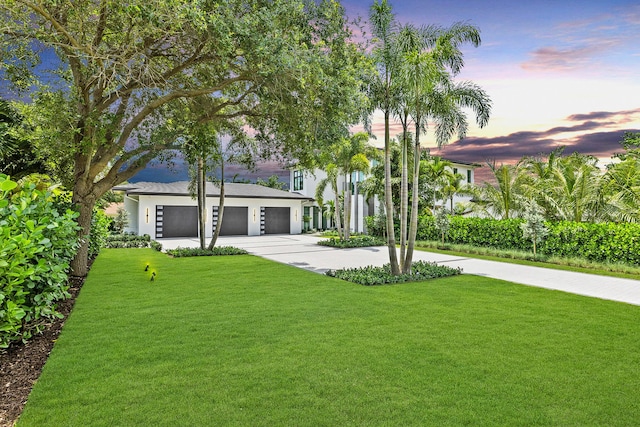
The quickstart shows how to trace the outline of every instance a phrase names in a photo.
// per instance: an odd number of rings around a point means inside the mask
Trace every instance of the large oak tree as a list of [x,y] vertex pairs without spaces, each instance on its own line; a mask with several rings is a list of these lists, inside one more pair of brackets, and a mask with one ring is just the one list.
[[[130,178],[160,154],[179,145],[181,124],[175,122],[175,112],[185,100],[208,97],[208,110],[202,112],[202,120],[244,117],[257,138],[267,149],[267,154],[284,153],[303,161],[310,154],[307,146],[334,140],[346,132],[345,124],[351,122],[352,103],[357,102],[355,78],[351,72],[355,56],[343,54],[355,48],[345,41],[349,38],[340,4],[328,0],[320,4],[303,0],[166,0],[162,1],[76,0],[5,0],[0,6],[0,53],[6,77],[23,89],[37,83],[39,90],[31,91],[34,123],[40,145],[68,167],[67,185],[72,188],[82,236],[88,236],[93,208],[98,199],[112,187]],[[87,242],[86,237],[72,265],[73,274],[83,276],[87,271]],[[32,72],[42,52],[55,58],[46,65],[54,71],[47,75]]]

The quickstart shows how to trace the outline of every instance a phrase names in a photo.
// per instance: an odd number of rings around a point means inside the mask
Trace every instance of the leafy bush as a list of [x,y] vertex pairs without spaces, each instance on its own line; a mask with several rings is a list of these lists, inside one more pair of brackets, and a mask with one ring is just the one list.
[[152,241],[149,235],[145,234],[141,236],[133,234],[114,234],[107,236],[104,248],[145,248],[150,247],[158,251],[162,251],[162,245],[156,241]]
[[96,258],[102,248],[106,246],[107,237],[109,236],[109,229],[112,220],[105,214],[103,210],[95,208],[93,212],[91,224],[91,229],[89,239],[89,258]]
[[[604,263],[624,263],[630,265],[640,265],[640,224],[632,223],[581,223],[562,221],[562,222],[544,222],[548,233],[546,240],[537,247],[537,252],[542,255],[574,258],[579,257],[586,260]],[[471,245],[506,250],[533,251],[533,241],[523,238],[522,228],[523,220],[519,219],[498,220],[483,218],[452,217],[450,227],[445,237],[446,242],[453,244]],[[418,240],[441,240],[432,216],[423,216],[419,218]]]
[[115,241],[121,241],[125,242],[134,241],[150,242],[151,239],[149,235],[147,234],[142,235],[142,236],[134,234],[128,234],[122,233],[120,234],[111,234],[106,237],[106,241],[107,243]]
[[239,255],[245,255],[249,253],[246,250],[230,246],[221,246],[219,247],[215,247],[211,250],[198,248],[183,248],[179,247],[171,250],[167,250],[166,253],[174,257],[182,257],[205,256]]
[[326,275],[333,277],[367,286],[389,284],[401,283],[413,281],[422,281],[435,278],[446,277],[461,274],[462,270],[458,268],[454,268],[446,266],[441,266],[437,264],[423,261],[417,261],[412,264],[412,273],[395,276],[391,274],[391,269],[389,264],[379,267],[370,266],[359,268],[332,270],[327,271]]
[[319,246],[320,245],[341,248],[354,248],[361,247],[378,246],[382,246],[387,243],[381,239],[377,237],[365,235],[358,235],[356,236],[351,236],[349,240],[344,240],[337,238],[332,238],[325,240],[318,241]]
[[640,265],[640,224],[636,223],[579,223],[565,221],[554,223],[547,223],[548,233],[547,239],[541,244],[539,249],[540,253],[564,257],[578,257],[597,262],[622,263],[633,265]]
[[38,189],[35,183],[28,181],[19,186],[5,175],[0,176],[0,348],[7,348],[11,342],[30,338],[33,333],[40,332],[46,320],[60,315],[55,311],[56,301],[68,298],[67,273],[78,246],[76,218],[78,214],[70,209],[62,209],[63,203],[58,203],[53,191]]

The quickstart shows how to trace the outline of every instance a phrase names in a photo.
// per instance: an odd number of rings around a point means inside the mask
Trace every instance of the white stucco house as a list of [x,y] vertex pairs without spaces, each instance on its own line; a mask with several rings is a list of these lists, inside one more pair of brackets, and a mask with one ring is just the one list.
[[[352,183],[351,194],[351,221],[350,228],[352,232],[365,232],[365,217],[379,213],[380,201],[376,198],[365,200],[364,195],[359,192],[358,185],[368,177],[362,172],[352,173],[351,179]],[[290,191],[314,199],[319,182],[328,176],[321,170],[307,171],[293,167],[290,171]],[[331,228],[332,220],[323,215],[323,208],[315,201],[303,204],[303,214],[310,219],[305,227],[316,229],[324,229]],[[471,163],[448,160],[452,163],[450,168],[453,173],[462,175],[464,181],[469,184],[475,184],[475,169],[482,166],[476,163]],[[325,203],[336,199],[330,186],[327,186],[323,193],[323,199]],[[472,197],[464,195],[454,195],[453,204],[469,202]],[[338,180],[338,188],[345,188],[345,180],[342,175]],[[448,206],[450,200],[441,200],[437,202],[437,206]]]
[[[221,235],[298,234],[302,232],[303,216],[303,204],[310,204],[313,199],[300,193],[284,191],[253,184],[235,183],[225,183],[225,201]],[[190,196],[187,181],[167,183],[142,182],[114,187],[114,191],[124,191],[124,208],[128,212],[129,224],[125,231],[141,235],[147,234],[154,238],[198,237],[197,201]],[[220,198],[219,187],[212,183],[207,183],[206,212],[206,237],[210,238],[217,223]]]

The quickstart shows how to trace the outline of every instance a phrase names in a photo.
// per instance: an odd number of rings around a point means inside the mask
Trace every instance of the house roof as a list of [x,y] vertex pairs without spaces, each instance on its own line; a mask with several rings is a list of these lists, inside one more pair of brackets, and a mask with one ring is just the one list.
[[[225,197],[234,198],[286,199],[301,200],[313,200],[313,199],[295,192],[290,192],[254,184],[240,183],[225,183]],[[128,195],[153,195],[176,196],[191,196],[188,189],[189,181],[179,181],[170,183],[146,182],[140,182],[132,184],[128,184],[114,187],[113,190],[119,191],[123,191]],[[216,197],[220,197],[220,190],[218,184],[207,182],[206,189],[207,196]]]

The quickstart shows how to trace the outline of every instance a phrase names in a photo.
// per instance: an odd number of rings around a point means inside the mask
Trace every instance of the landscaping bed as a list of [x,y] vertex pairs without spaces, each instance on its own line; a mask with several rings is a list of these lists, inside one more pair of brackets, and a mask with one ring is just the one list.
[[55,319],[39,334],[35,335],[25,343],[15,343],[7,349],[0,352],[0,427],[7,427],[12,426],[21,413],[33,386],[37,380],[48,357],[75,303],[76,298],[85,280],[76,278],[71,280],[68,291],[71,297],[57,304],[57,310],[64,317]]

